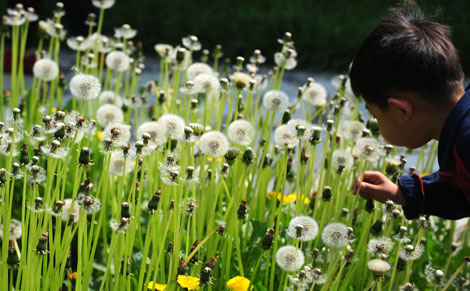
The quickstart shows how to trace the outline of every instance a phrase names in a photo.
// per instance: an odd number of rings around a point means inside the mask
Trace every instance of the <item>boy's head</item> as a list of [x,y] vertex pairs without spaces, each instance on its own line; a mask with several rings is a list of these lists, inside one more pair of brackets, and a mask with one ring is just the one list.
[[392,144],[416,148],[428,142],[433,136],[431,126],[433,122],[426,122],[426,118],[432,118],[431,113],[448,107],[455,99],[457,93],[462,91],[464,75],[461,67],[458,53],[450,39],[450,31],[448,27],[438,23],[426,20],[421,12],[412,1],[407,1],[403,7],[392,9],[392,14],[381,22],[369,35],[363,43],[354,59],[350,72],[351,84],[355,95],[364,99],[368,108],[377,118],[384,138]]

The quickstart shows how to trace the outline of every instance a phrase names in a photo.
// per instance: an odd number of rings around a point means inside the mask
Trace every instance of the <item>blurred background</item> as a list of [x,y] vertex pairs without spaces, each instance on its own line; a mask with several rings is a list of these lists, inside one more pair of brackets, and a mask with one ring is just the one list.
[[[198,36],[204,48],[212,51],[216,44],[222,44],[225,57],[229,57],[233,60],[238,56],[250,57],[254,49],[260,49],[269,61],[273,62],[273,54],[281,48],[276,41],[287,31],[292,32],[298,54],[298,69],[310,71],[337,72],[347,72],[349,64],[362,41],[387,13],[389,7],[396,6],[402,1],[392,0],[256,0],[240,0],[236,1],[220,0],[206,0],[190,1],[186,0],[168,1],[144,0],[117,0],[116,4],[105,12],[104,34],[112,36],[115,27],[127,23],[139,31],[136,40],[142,40],[147,56],[156,56],[153,46],[157,43],[181,44],[181,38],[190,34]],[[470,54],[464,54],[470,51],[470,0],[417,0],[417,2],[428,15],[438,13],[437,21],[451,26],[453,40],[461,55],[461,59],[465,72],[470,73]],[[63,0],[67,13],[63,22],[69,35],[86,35],[87,28],[84,22],[89,12],[98,12],[91,4],[91,0]],[[34,6],[42,20],[51,17],[56,1],[50,0],[36,0],[22,1],[0,0],[0,10],[3,14],[7,6],[19,2],[24,3],[25,7]]]

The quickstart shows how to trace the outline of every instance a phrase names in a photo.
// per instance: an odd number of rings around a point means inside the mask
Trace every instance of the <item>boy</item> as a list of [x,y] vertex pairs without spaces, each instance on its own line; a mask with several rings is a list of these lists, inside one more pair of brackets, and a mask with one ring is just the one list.
[[389,143],[410,148],[418,148],[433,139],[439,140],[438,159],[440,170],[430,175],[422,177],[416,174],[399,177],[398,186],[379,172],[373,171],[365,172],[362,179],[357,179],[354,188],[354,194],[358,191],[363,198],[376,200],[382,203],[388,199],[403,206],[405,216],[411,220],[425,214],[434,215],[449,219],[457,219],[470,216],[470,89],[466,92],[463,85],[464,76],[458,54],[450,39],[449,28],[438,23],[426,20],[413,2],[407,2],[403,8],[393,9],[391,16],[381,22],[378,26],[365,40],[354,59],[350,74],[352,88],[356,96],[363,98],[369,111],[377,118],[382,135]]

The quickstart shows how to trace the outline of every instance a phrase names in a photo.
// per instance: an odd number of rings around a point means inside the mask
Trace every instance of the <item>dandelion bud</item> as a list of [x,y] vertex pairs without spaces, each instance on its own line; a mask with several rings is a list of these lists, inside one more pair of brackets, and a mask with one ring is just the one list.
[[123,202],[121,205],[121,218],[129,218],[131,217],[130,210],[130,204],[127,202]]
[[331,187],[329,186],[325,186],[322,193],[322,200],[325,201],[330,201],[332,196],[332,194]]
[[43,119],[42,120],[45,125],[46,129],[48,130],[52,129],[52,118],[48,115],[44,115]]
[[340,108],[337,104],[334,108],[334,112],[333,113],[335,116],[339,114],[340,110]]
[[150,212],[154,213],[158,208],[158,206],[161,196],[161,188],[159,187],[156,192],[152,197],[148,204],[148,208]]
[[0,168],[0,186],[6,185],[6,171],[3,167],[1,170]]
[[200,278],[200,282],[201,286],[203,286],[211,282],[211,277],[212,269],[208,267],[204,267],[201,271]]
[[318,127],[313,127],[312,135],[309,139],[309,142],[313,145],[315,145],[319,143],[321,138],[321,129]]
[[396,219],[401,214],[400,210],[396,209],[395,208],[392,212],[392,216]]
[[47,229],[46,231],[42,233],[41,238],[40,236],[39,241],[35,250],[36,253],[41,255],[45,255],[48,251],[47,250],[47,243],[48,237],[49,235]]
[[191,108],[192,110],[196,110],[198,107],[198,100],[196,99],[191,99]]
[[221,170],[221,173],[224,178],[227,178],[228,175],[229,165],[230,164],[224,163]]
[[374,137],[378,137],[380,134],[380,130],[378,122],[376,118],[375,117],[371,117],[366,124],[366,126],[371,132]]
[[326,122],[326,128],[328,132],[331,132],[333,128],[334,122],[333,120],[329,119]]
[[186,50],[182,48],[179,48],[176,53],[176,58],[177,64],[182,65],[180,64],[184,61],[186,54]]
[[230,147],[227,151],[224,156],[226,160],[229,165],[233,165],[234,162],[238,155],[239,155],[240,151],[238,148],[234,147]]
[[386,152],[387,157],[389,154],[390,156],[390,154],[394,147],[393,146],[393,145],[388,144],[384,146],[384,148]]
[[174,244],[173,242],[169,242],[168,245],[167,251],[165,251],[169,254],[172,254],[173,252],[173,248]]
[[34,201],[35,203],[35,209],[38,210],[42,208],[43,203],[43,199],[40,197],[36,197]]
[[470,256],[465,256],[464,258],[465,262],[470,263]]
[[19,173],[20,164],[15,162],[13,163],[12,164],[12,174],[15,176],[17,176]]
[[79,157],[79,164],[83,166],[87,166],[89,165],[91,161],[90,157],[89,148],[87,147],[83,147],[81,150]]
[[412,174],[416,172],[416,167],[412,166],[410,166],[409,169],[409,175],[414,175]]
[[289,109],[286,109],[283,114],[281,120],[281,124],[287,124],[291,119],[291,113]]
[[21,111],[19,108],[14,108],[12,111],[14,120],[18,120],[22,117],[20,117]]
[[187,270],[187,265],[184,258],[181,258],[178,264],[178,270],[177,268],[178,275],[185,275]]
[[413,291],[417,290],[415,286],[414,285],[410,283],[407,283],[403,285],[400,289],[400,290],[407,291]]
[[394,202],[390,200],[386,200],[385,203],[385,212],[387,213],[391,213],[393,210]]
[[122,145],[121,147],[123,154],[125,157],[129,155],[130,145],[128,144],[124,144],[126,145]]
[[[189,262],[192,264],[194,264],[198,262],[198,257],[197,252],[190,258]],[[192,245],[190,249],[190,252],[188,253],[191,253],[196,249],[199,244],[199,242],[197,239]]]
[[382,231],[383,221],[380,219],[378,219],[372,226],[370,230],[372,234],[378,236]]
[[252,148],[251,147],[247,147],[242,157],[242,161],[247,165],[253,163],[255,156],[255,155]]
[[171,200],[170,202],[169,211],[172,211],[174,208],[174,200]]
[[310,155],[306,153],[306,149],[304,146],[301,151],[301,155],[300,160],[301,158],[301,163],[305,165],[308,161],[310,157]]
[[189,141],[191,138],[194,132],[194,131],[191,127],[187,126],[185,126],[184,129],[184,136],[185,140]]
[[9,245],[8,251],[7,264],[13,269],[17,269],[19,265],[20,261],[18,257],[14,240],[10,240]]
[[261,248],[262,246],[263,250],[268,250],[272,247],[274,238],[274,234],[275,232],[274,228],[271,228],[267,230],[266,234],[263,238]]
[[370,137],[371,133],[369,129],[365,128],[362,130],[362,137]]
[[292,38],[292,34],[289,32],[285,32],[285,33],[282,40],[285,42],[283,43],[287,43],[291,42]]
[[141,155],[142,153],[142,152],[144,145],[143,141],[136,141],[135,145],[136,149],[136,153],[137,155]]
[[457,249],[459,245],[455,242],[452,242],[451,247],[452,252],[453,252]]
[[372,199],[368,199],[366,203],[365,208],[367,212],[372,213],[374,211],[375,205],[373,200]]
[[226,224],[224,222],[220,222],[218,225],[218,228],[217,233],[222,236],[224,235],[226,227]]
[[65,204],[65,201],[60,201],[60,200],[56,202],[54,212],[56,213],[60,213]]
[[187,216],[191,216],[193,215],[195,211],[196,205],[194,202],[190,201],[187,206],[186,213]]
[[351,227],[347,227],[347,230],[348,234],[347,234],[349,239],[352,240],[356,237],[355,236],[353,232],[353,228]]
[[342,208],[342,217],[345,218],[347,217],[349,213],[349,209],[347,208]]
[[243,220],[241,219],[245,219],[247,212],[247,200],[243,198],[240,204],[237,212],[238,216],[238,219]]
[[420,216],[418,220],[421,227],[424,228],[426,227],[426,218],[424,216]]

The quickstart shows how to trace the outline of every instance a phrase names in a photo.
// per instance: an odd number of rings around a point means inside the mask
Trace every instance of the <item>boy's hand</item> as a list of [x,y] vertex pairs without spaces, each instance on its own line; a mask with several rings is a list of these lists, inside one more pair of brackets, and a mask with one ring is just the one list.
[[389,180],[385,175],[379,172],[375,171],[365,171],[362,177],[360,174],[356,179],[354,184],[353,193],[356,194],[358,190],[360,195],[365,199],[373,199],[383,203],[387,200],[391,200],[396,203],[401,205],[405,205],[406,201],[398,185]]

